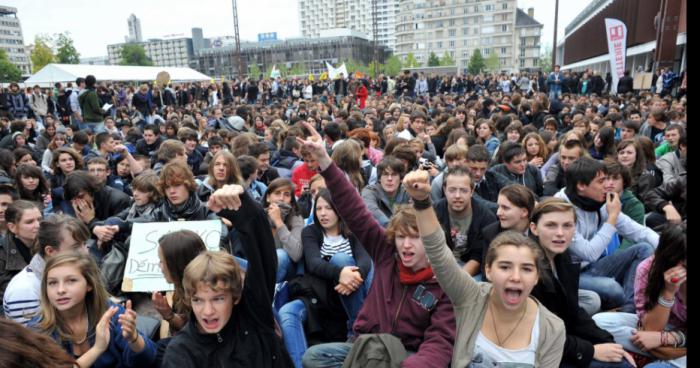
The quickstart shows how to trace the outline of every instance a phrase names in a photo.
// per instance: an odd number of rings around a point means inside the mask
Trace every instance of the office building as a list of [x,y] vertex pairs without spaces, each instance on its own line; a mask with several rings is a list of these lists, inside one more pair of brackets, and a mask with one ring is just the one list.
[[126,42],[143,42],[140,20],[133,14],[131,14],[127,21],[128,21],[129,36],[126,38]]
[[[260,42],[241,42],[242,60],[245,64],[244,69],[248,70],[250,66],[255,65],[264,73],[276,65],[278,69],[291,69],[300,64],[305,74],[312,73],[317,75],[327,70],[325,63],[329,62],[335,66],[351,59],[367,65],[373,60],[373,44],[359,33],[347,30],[331,30],[322,32],[325,37],[311,38],[302,38]],[[235,43],[223,46],[200,50],[198,54],[198,70],[208,75],[217,76],[224,76],[229,79],[237,75],[237,67],[235,49]],[[379,63],[383,63],[389,52],[385,47],[379,46]]]
[[475,49],[480,49],[482,55],[486,60],[493,54],[497,55],[500,62],[499,72],[513,72],[521,70],[538,69],[540,39],[542,24],[533,19],[535,9],[531,9],[528,14],[517,8],[517,0],[506,0],[486,3],[474,0],[457,1],[421,1],[402,1],[396,27],[396,43],[395,54],[404,60],[410,52],[425,67],[432,51],[440,58],[447,52],[461,72],[466,70],[469,60]]
[[23,35],[19,18],[17,16],[17,8],[6,6],[0,6],[0,48],[6,51],[9,60],[20,69],[23,75],[28,75],[31,73],[30,60],[27,50],[24,44]]
[[[346,28],[366,34],[368,39],[373,40],[372,13],[372,0],[299,0],[299,6],[300,26],[303,37],[311,38],[320,36],[320,32],[327,29]],[[395,43],[395,35],[396,19],[399,9],[399,0],[377,0],[378,44],[393,50]]]

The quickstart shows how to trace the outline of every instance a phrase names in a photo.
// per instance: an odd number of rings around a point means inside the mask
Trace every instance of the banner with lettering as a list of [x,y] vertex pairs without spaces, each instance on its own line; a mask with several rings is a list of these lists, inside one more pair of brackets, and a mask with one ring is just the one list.
[[128,257],[126,262],[121,291],[136,292],[169,291],[174,290],[174,286],[166,282],[160,267],[160,260],[158,256],[158,241],[160,237],[168,233],[180,230],[191,230],[199,235],[208,249],[214,251],[219,250],[221,231],[221,220],[208,220],[206,221],[179,221],[156,223],[134,223],[133,225]]
[[616,93],[618,81],[624,74],[625,69],[626,47],[626,43],[627,29],[624,23],[619,20],[606,17],[605,22],[608,45],[611,69],[612,84],[611,89],[611,93]]

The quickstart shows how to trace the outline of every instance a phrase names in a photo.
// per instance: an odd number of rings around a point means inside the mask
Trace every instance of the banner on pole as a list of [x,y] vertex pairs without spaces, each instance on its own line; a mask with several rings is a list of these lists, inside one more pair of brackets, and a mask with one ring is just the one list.
[[612,84],[611,89],[611,93],[616,93],[618,81],[624,74],[625,69],[626,47],[627,28],[624,23],[619,20],[606,17],[605,22],[608,45],[611,69]]
[[174,289],[173,285],[166,282],[160,267],[160,260],[158,256],[158,239],[168,233],[180,230],[190,230],[198,234],[205,244],[208,250],[216,251],[220,249],[221,220],[207,220],[205,221],[178,221],[158,223],[133,223],[132,232],[128,256],[126,262],[122,287],[122,291],[133,292],[169,291]]
[[348,75],[347,69],[344,62],[339,68],[334,68],[330,63],[326,62],[326,64],[328,71],[328,77],[332,80],[336,80],[334,79],[338,78],[340,73],[344,73],[343,74],[346,79]]
[[276,68],[276,64],[274,64],[270,76],[270,78],[274,78],[273,79],[281,76],[280,71]]

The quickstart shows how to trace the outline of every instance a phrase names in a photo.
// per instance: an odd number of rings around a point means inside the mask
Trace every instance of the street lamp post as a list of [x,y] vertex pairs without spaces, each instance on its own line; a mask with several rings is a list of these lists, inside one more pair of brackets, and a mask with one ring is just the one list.
[[554,25],[553,40],[552,53],[552,57],[551,66],[553,69],[556,64],[557,40],[558,18],[558,10],[559,0],[555,0],[555,6]]

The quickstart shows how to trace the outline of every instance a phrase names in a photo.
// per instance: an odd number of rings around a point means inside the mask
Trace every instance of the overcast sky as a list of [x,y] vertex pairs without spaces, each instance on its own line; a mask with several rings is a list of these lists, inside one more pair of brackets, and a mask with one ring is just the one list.
[[[107,56],[107,44],[121,43],[128,34],[127,19],[132,12],[140,19],[144,39],[155,38],[176,34],[187,37],[191,37],[191,27],[201,27],[206,38],[234,34],[233,27],[232,4],[230,0],[45,0],[3,0],[2,5],[17,7],[23,31],[25,44],[32,44],[36,34],[52,34],[69,31],[75,42],[75,46],[82,57]],[[298,0],[238,0],[239,27],[242,40],[257,40],[257,33],[277,32],[278,38],[299,37]],[[555,0],[518,0],[518,8],[534,7],[536,20],[544,24],[541,43],[545,46],[552,46]],[[561,0],[559,9],[558,40],[563,37],[565,26],[592,1],[590,0]]]

